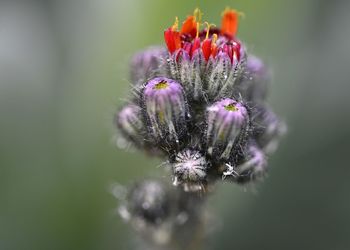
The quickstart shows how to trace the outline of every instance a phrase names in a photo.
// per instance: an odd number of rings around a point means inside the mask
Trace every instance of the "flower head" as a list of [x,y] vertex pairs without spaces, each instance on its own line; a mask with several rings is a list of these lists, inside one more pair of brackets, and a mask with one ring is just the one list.
[[[162,72],[170,74],[171,78],[179,81],[183,84],[189,99],[193,99],[196,101],[201,101],[206,99],[213,100],[226,97],[232,97],[234,86],[243,76],[246,54],[243,44],[237,39],[236,34],[238,26],[238,21],[240,13],[235,10],[227,8],[223,13],[221,28],[216,28],[215,25],[207,22],[202,22],[202,14],[197,8],[192,15],[188,16],[179,29],[178,17],[172,26],[165,30],[164,35],[165,42],[169,53],[166,66]],[[202,25],[205,28],[201,29]]]
[[184,22],[179,32],[178,27],[178,18],[176,18],[174,25],[165,30],[164,37],[169,53],[173,54],[177,51],[181,56],[186,55],[187,58],[192,58],[197,53],[202,53],[207,62],[210,58],[216,58],[219,52],[221,51],[228,55],[231,61],[239,61],[241,57],[241,43],[235,38],[238,27],[238,21],[240,13],[235,10],[227,8],[223,13],[222,18],[222,23],[221,28],[211,28],[215,26],[205,22],[206,28],[200,31],[202,12],[197,8],[192,15],[188,16]]

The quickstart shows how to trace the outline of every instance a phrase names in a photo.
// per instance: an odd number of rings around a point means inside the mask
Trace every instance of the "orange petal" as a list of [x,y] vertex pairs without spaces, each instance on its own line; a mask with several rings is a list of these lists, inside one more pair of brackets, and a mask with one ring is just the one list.
[[233,37],[236,35],[238,27],[239,15],[239,13],[235,10],[227,8],[223,13],[222,19],[221,30],[222,34],[229,35],[227,36]]
[[193,16],[188,16],[186,20],[183,23],[180,33],[183,34],[189,34],[193,37],[195,37],[197,32],[197,25],[196,18]]

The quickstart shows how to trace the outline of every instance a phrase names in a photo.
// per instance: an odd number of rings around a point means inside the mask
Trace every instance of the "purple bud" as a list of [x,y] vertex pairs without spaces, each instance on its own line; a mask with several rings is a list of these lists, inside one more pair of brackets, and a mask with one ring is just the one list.
[[272,153],[277,149],[279,140],[282,135],[285,134],[287,128],[284,122],[280,120],[274,112],[269,108],[265,106],[260,106],[257,110],[257,114],[254,119],[254,123],[258,126],[255,133],[255,139],[260,148],[262,148],[264,152],[268,153],[268,154]]
[[236,92],[240,93],[244,99],[255,102],[260,102],[266,99],[268,87],[269,77],[270,79],[270,73],[262,61],[262,60],[257,57],[251,55],[247,57],[246,70],[247,77],[243,81],[239,83],[236,89]]
[[134,55],[132,59],[130,64],[131,72],[131,81],[135,84],[146,81],[151,78],[156,76],[159,70],[161,65],[166,61],[167,52],[165,48],[160,46],[158,47],[151,47]]
[[237,179],[238,182],[244,182],[257,179],[263,177],[264,175],[267,171],[267,161],[266,157],[264,153],[255,143],[252,142],[248,145],[246,154],[244,160],[241,164],[238,165],[237,170],[236,170],[239,175]]
[[215,158],[220,159],[227,159],[230,157],[232,149],[238,146],[242,146],[241,144],[246,141],[248,126],[249,128],[249,115],[245,106],[241,103],[233,99],[227,98],[213,104],[207,108],[207,129],[206,133],[207,145],[207,152]]
[[125,138],[125,139],[129,140],[137,146],[142,146],[144,142],[143,133],[144,135],[144,126],[142,121],[141,108],[133,104],[128,104],[121,109],[121,111],[116,114],[115,118],[115,122],[117,126]]
[[163,77],[159,77],[153,79],[146,83],[143,90],[143,103],[147,125],[150,132],[155,141],[167,144],[179,143],[179,139],[187,132],[187,127],[188,109],[182,86],[177,82],[171,79]]
[[198,151],[189,149],[185,149],[177,154],[174,162],[172,166],[174,175],[174,185],[177,185],[178,183],[195,182],[199,182],[205,179],[207,172],[206,173],[207,167],[207,163],[205,157]]

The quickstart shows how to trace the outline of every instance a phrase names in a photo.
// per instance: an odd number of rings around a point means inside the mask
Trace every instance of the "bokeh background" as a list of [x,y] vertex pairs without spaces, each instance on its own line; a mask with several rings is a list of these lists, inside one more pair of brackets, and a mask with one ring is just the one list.
[[239,37],[245,41],[250,51],[264,58],[274,72],[269,99],[276,112],[287,121],[289,131],[276,154],[271,157],[269,179],[253,188],[244,189],[235,185],[221,185],[211,199],[210,208],[217,217],[214,233],[208,239],[208,249],[287,249],[350,250],[350,170],[348,141],[350,137],[350,0],[295,0],[291,1],[271,0],[258,1],[248,0],[215,1],[111,0],[0,0],[0,250],[25,249],[100,249],[132,249],[133,234],[116,214],[117,200],[109,193],[109,185],[114,182],[126,184],[145,176],[150,176],[162,170],[155,168],[161,161],[147,158],[140,153],[119,151],[114,145],[112,119],[115,110],[125,97],[129,86],[128,75],[128,60],[133,53],[150,45],[162,43],[163,30],[173,22],[175,14],[184,19],[197,5],[203,10],[205,19],[219,24],[220,14],[226,5],[236,8],[247,14],[240,24]]

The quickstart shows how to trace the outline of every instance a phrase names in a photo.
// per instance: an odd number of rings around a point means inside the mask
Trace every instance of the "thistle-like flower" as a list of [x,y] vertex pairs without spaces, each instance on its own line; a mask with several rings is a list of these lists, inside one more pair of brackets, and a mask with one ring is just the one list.
[[246,47],[237,37],[238,23],[241,13],[232,9],[227,9],[222,13],[221,28],[202,20],[202,13],[196,8],[193,15],[188,16],[180,27],[178,18],[175,19],[175,23],[164,31],[165,47],[154,47],[139,53],[132,59],[131,78],[135,95],[130,104],[123,108],[116,117],[116,123],[125,138],[129,140],[140,149],[150,152],[161,152],[170,170],[174,185],[182,187],[186,191],[205,191],[216,182],[226,179],[239,183],[253,181],[264,176],[267,170],[267,156],[277,148],[279,138],[285,130],[285,126],[265,103],[270,72],[261,59],[248,53]]

